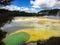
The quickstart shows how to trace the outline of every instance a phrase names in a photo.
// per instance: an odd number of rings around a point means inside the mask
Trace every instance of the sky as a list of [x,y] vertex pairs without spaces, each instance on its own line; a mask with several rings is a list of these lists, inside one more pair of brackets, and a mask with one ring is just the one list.
[[10,5],[4,6],[1,8],[7,9],[13,11],[13,10],[22,11],[29,12],[33,12],[37,13],[39,11],[48,9],[52,9],[59,8],[60,10],[60,0],[14,0]]

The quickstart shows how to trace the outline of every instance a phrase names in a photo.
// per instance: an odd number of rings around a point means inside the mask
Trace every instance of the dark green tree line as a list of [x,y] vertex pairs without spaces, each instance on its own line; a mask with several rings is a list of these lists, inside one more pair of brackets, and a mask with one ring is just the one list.
[[0,0],[0,6],[3,6],[10,5],[11,1],[14,1],[12,0]]
[[[2,41],[3,38],[5,38],[7,32],[3,31],[2,31],[1,27],[6,23],[7,23],[8,19],[9,20],[5,13],[6,11],[3,10],[5,9],[1,10],[0,8],[0,45],[4,45],[4,43]],[[11,1],[14,1],[12,0],[0,0],[0,7],[3,6],[10,5]],[[6,20],[6,18],[7,18],[7,19]]]

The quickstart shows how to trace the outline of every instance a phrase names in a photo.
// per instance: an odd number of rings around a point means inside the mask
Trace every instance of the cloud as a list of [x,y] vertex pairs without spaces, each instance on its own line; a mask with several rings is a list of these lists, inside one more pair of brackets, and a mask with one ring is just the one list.
[[7,9],[11,11],[15,11],[13,10],[18,11],[23,11],[31,13],[35,12],[35,13],[39,12],[34,8],[30,8],[26,7],[21,7],[14,5],[10,5],[6,6],[0,7],[0,9]]
[[8,5],[6,6],[0,7],[2,9],[6,9],[11,10],[9,11],[18,10],[19,12],[20,8],[20,7],[13,5]]
[[34,0],[36,1],[30,0],[30,2],[32,5],[32,7],[37,8],[44,8],[42,9],[46,8],[44,9],[48,8],[52,8],[56,6],[60,6],[60,0]]
[[21,6],[21,11],[29,12],[30,13],[35,13],[33,12],[37,13],[38,11],[34,8],[22,7]]

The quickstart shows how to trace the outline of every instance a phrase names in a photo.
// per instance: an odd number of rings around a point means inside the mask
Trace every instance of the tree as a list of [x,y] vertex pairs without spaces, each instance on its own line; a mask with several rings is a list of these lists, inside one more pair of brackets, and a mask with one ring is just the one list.
[[3,6],[10,5],[11,1],[14,1],[12,0],[0,0],[0,5],[5,5]]
[[[8,18],[6,18],[10,15],[6,12],[8,12],[8,10],[2,9],[0,9],[0,45],[4,45],[4,43],[2,41],[3,38],[5,38],[7,32],[3,31],[2,31],[1,27],[5,25],[3,24],[6,24],[8,21],[9,19],[10,21],[12,16]],[[14,1],[12,0],[0,0],[0,7],[3,6],[10,5],[11,1]]]
[[43,10],[38,12],[39,15],[41,16],[45,16],[45,15],[49,16],[53,15],[51,16],[56,16],[57,14],[60,10],[60,9],[53,9],[49,10]]

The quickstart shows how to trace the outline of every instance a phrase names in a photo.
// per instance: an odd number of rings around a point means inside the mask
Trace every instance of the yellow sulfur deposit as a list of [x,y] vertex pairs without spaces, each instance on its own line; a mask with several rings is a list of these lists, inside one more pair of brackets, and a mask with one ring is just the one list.
[[29,34],[30,36],[29,40],[27,42],[35,41],[42,40],[46,40],[50,38],[51,37],[60,37],[60,31],[58,30],[51,30],[46,28],[42,28],[40,29],[35,29],[37,30],[33,29],[26,29],[20,30],[11,34],[11,35],[14,34],[22,32],[25,32]]
[[47,40],[52,37],[60,37],[60,20],[56,20],[48,19],[40,19],[38,20],[37,21],[37,22],[30,23],[33,25],[31,26],[36,26],[34,28],[24,29],[19,30],[9,35],[11,35],[16,34],[22,32],[24,32],[30,35],[28,36],[30,37],[26,42],[36,41],[41,40]]

